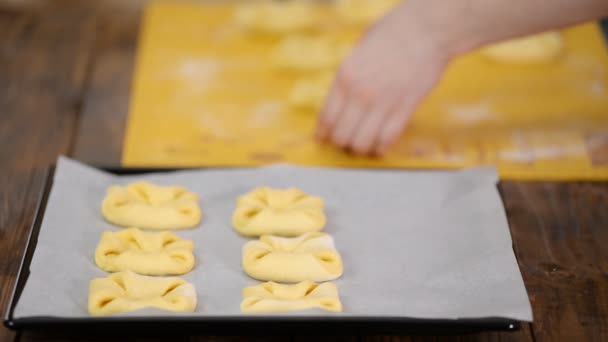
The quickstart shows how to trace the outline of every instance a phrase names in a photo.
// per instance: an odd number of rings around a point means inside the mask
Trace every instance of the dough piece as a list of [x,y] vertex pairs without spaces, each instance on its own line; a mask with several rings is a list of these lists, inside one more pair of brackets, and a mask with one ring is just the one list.
[[487,46],[481,49],[481,53],[485,56],[499,62],[518,64],[525,64],[546,63],[555,60],[560,54],[563,49],[563,44],[560,33],[556,31],[552,31],[507,41]]
[[194,227],[201,221],[201,211],[198,204],[198,196],[182,187],[176,186],[159,186],[145,182],[138,182],[125,186],[110,186],[102,205],[102,214],[110,222],[117,225],[127,227],[138,227],[144,229],[180,229]]
[[283,34],[313,29],[316,26],[314,9],[308,1],[296,1],[292,0],[282,1],[270,1],[252,1],[240,5],[237,9],[235,15],[235,20],[248,31],[269,34]]
[[326,97],[334,77],[334,72],[327,72],[329,73],[324,73],[315,77],[301,80],[296,83],[292,89],[288,100],[291,107],[298,109],[305,109],[316,110],[320,109]]
[[134,227],[117,232],[104,232],[95,252],[95,262],[103,270],[109,272],[131,271],[146,275],[176,275],[188,273],[194,267],[195,259],[193,253],[194,245],[192,241],[182,239],[168,231],[153,233],[146,233]]
[[357,24],[369,24],[381,18],[398,5],[403,0],[338,0],[336,3],[336,11],[341,17],[350,22]]
[[284,190],[261,187],[239,197],[232,221],[235,228],[240,234],[247,236],[258,236],[266,234],[285,236],[296,236],[308,232],[322,231],[327,220],[323,211],[324,203],[321,198],[308,195],[296,188],[291,188]]
[[334,283],[328,282],[319,284],[309,281],[305,281],[297,284],[290,285],[280,284],[273,282],[268,282],[255,286],[247,287],[243,289],[243,300],[241,304],[241,311],[247,313],[261,313],[284,312],[317,308],[329,311],[338,312],[342,312],[342,305],[340,301],[337,287]]
[[341,277],[343,270],[342,260],[334,245],[332,237],[327,233],[307,233],[295,238],[288,238],[266,235],[257,240],[249,241],[243,248],[243,254],[242,263],[244,271],[253,278],[264,281],[287,282],[299,282],[307,280],[318,282],[328,281]]
[[196,309],[197,298],[194,286],[180,278],[168,277],[152,277],[139,275],[128,271],[113,274],[105,278],[96,278],[91,281],[89,289],[89,300],[88,307],[90,315],[108,315],[137,310],[150,307],[177,312],[192,312]]
[[350,49],[346,43],[341,43],[325,37],[297,36],[291,36],[284,39],[278,44],[273,53],[274,62],[277,68],[281,70],[286,70],[298,72],[308,72],[331,69],[335,69]]

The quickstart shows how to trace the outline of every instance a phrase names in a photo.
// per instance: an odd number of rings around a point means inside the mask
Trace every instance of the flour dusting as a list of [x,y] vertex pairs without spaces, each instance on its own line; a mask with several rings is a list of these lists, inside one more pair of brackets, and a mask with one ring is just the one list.
[[258,104],[252,112],[250,117],[249,124],[251,128],[263,128],[271,126],[275,124],[280,117],[281,113],[284,112],[284,106],[282,102],[276,101],[266,101]]
[[181,80],[207,83],[215,79],[220,70],[220,63],[214,59],[184,59],[177,64],[177,74]]
[[573,143],[563,144],[557,143],[553,145],[537,146],[524,150],[504,150],[499,152],[500,159],[516,162],[530,162],[534,160],[552,160],[566,157],[581,156],[586,153],[585,147],[581,144],[577,142]]
[[606,91],[606,87],[603,81],[599,79],[597,79],[592,81],[590,85],[590,89],[589,89],[591,93],[592,94],[596,96],[606,96],[607,92]]
[[487,120],[498,115],[497,113],[492,111],[490,105],[488,101],[478,102],[480,103],[458,104],[454,104],[448,105],[446,109],[448,114],[455,119],[459,121],[464,123],[471,124],[478,123],[482,121]]
[[212,136],[217,139],[222,140],[233,140],[237,138],[236,135],[220,121],[214,113],[206,113],[199,116],[199,122],[200,126],[208,132]]

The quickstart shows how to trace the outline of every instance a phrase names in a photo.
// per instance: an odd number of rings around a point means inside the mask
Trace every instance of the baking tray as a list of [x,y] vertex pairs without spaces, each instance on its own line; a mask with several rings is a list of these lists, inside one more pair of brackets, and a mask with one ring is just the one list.
[[[467,333],[487,330],[502,331],[515,331],[520,329],[521,323],[515,320],[496,317],[469,319],[438,319],[394,318],[362,316],[340,316],[318,317],[292,316],[279,317],[275,316],[257,316],[237,317],[233,316],[195,317],[164,316],[160,317],[108,317],[74,318],[44,317],[14,318],[13,313],[29,275],[29,268],[36,245],[48,198],[52,185],[55,167],[50,167],[47,173],[45,183],[37,201],[33,222],[31,226],[15,284],[5,312],[4,325],[12,330],[68,330],[72,332],[115,332],[119,331],[138,332],[168,332],[222,334],[345,334],[442,334]],[[101,170],[118,175],[132,175],[156,172],[175,171],[175,168],[100,168]]]

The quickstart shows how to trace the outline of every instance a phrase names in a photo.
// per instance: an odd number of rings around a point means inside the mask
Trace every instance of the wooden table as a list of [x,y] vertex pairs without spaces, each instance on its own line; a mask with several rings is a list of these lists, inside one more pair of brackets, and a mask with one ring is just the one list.
[[[141,9],[143,1],[14,0],[0,0],[0,314],[4,312],[15,279],[35,205],[47,167],[55,162],[58,155],[63,154],[100,165],[117,165],[119,161]],[[515,251],[533,307],[535,323],[523,325],[521,330],[513,333],[483,333],[458,336],[458,340],[493,341],[511,340],[524,341],[591,341],[608,340],[608,183],[572,182],[510,182],[501,182],[500,187],[508,214]],[[26,332],[17,334],[0,326],[0,340],[82,339],[66,332],[47,336]],[[343,336],[346,341],[422,341],[451,340],[455,337]],[[181,336],[178,340],[207,339],[207,336]],[[608,145],[602,153],[608,157]],[[250,340],[244,337],[233,337],[239,340]]]

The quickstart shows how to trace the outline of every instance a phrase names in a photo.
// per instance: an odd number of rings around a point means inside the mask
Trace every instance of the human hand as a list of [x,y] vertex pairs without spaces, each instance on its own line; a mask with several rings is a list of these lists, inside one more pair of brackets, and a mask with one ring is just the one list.
[[418,104],[422,101],[438,82],[448,62],[451,53],[442,40],[441,31],[426,22],[423,12],[424,1],[410,1],[398,7],[377,23],[366,33],[339,69],[320,115],[316,135],[318,140],[325,142],[332,142],[338,146],[358,154],[371,155],[381,155],[401,134]]

